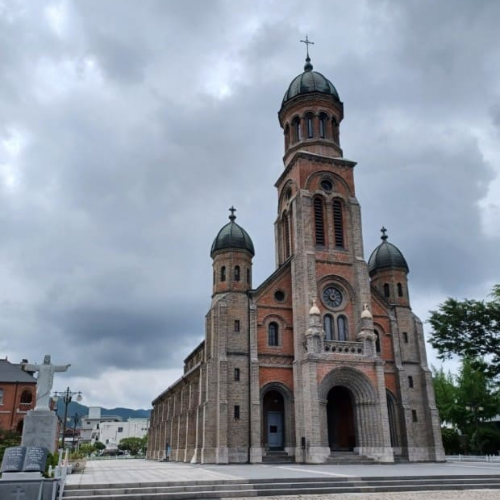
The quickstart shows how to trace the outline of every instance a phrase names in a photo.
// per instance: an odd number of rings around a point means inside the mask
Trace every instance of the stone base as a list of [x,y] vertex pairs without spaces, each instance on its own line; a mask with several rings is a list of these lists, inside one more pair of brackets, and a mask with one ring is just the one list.
[[383,463],[394,463],[394,455],[392,447],[360,447],[353,450],[359,454],[359,455],[374,459],[378,462]]
[[327,459],[330,455],[331,451],[329,447],[311,447],[305,449],[306,453],[306,463],[317,464],[325,463]]
[[35,446],[44,447],[48,449],[50,453],[54,453],[57,448],[57,438],[58,422],[57,417],[54,411],[46,410],[29,410],[24,420],[21,446]]
[[2,480],[0,482],[0,498],[3,499],[29,499],[52,500],[56,496],[58,480],[51,479],[25,480]]
[[250,463],[262,463],[262,459],[263,451],[261,447],[251,447],[250,450]]
[[201,463],[210,463],[225,464],[229,463],[228,460],[228,447],[218,447],[216,448],[202,448],[201,455]]

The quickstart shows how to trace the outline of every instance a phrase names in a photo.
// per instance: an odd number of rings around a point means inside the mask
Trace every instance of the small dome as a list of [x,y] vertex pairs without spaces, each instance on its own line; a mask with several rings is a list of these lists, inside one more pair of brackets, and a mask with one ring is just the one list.
[[253,243],[250,237],[246,231],[234,221],[237,217],[233,214],[236,209],[230,208],[231,214],[229,217],[230,222],[221,228],[214,241],[211,248],[211,256],[213,259],[215,252],[222,250],[228,250],[232,249],[239,250],[247,250],[253,257],[255,254]]
[[304,67],[304,72],[293,79],[283,99],[283,104],[295,97],[302,94],[317,92],[325,94],[332,95],[335,99],[340,100],[338,93],[333,84],[325,77],[321,73],[314,71],[309,57],[307,57],[305,66]]
[[370,275],[376,271],[381,269],[394,268],[403,268],[408,274],[409,268],[403,255],[397,247],[387,241],[388,237],[385,233],[387,230],[383,228],[381,229],[383,234],[381,238],[383,241],[372,253],[368,262],[368,267]]

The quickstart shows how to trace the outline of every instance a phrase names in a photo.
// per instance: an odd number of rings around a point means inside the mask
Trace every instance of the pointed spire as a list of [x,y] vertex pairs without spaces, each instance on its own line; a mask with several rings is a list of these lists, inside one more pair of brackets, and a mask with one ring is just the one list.
[[231,216],[230,214],[229,218],[233,223],[236,218],[235,214],[233,213],[237,211],[237,209],[233,207],[235,206],[231,206],[229,210],[231,212]]
[[384,227],[382,227],[380,231],[382,232],[381,240],[386,241],[388,238],[387,234],[385,233],[387,233],[387,229]]

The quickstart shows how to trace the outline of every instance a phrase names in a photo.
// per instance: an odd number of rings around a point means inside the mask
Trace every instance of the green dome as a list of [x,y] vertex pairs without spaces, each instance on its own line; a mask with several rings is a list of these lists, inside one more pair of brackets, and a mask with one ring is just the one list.
[[211,248],[211,257],[214,257],[215,252],[222,250],[247,250],[253,257],[255,254],[253,243],[250,237],[246,231],[234,221],[236,217],[234,214],[235,209],[231,209],[232,215],[229,216],[230,222],[221,228],[214,241]]
[[340,100],[338,93],[333,84],[325,77],[321,73],[314,71],[309,57],[307,57],[305,66],[304,67],[304,72],[293,79],[283,99],[283,104],[299,95],[317,92],[325,94],[332,95],[335,99]]
[[382,230],[383,234],[381,238],[383,241],[372,253],[368,262],[368,267],[370,275],[379,270],[393,268],[403,268],[407,274],[409,272],[409,268],[403,255],[397,247],[387,241],[388,236],[385,233],[386,231],[384,227]]

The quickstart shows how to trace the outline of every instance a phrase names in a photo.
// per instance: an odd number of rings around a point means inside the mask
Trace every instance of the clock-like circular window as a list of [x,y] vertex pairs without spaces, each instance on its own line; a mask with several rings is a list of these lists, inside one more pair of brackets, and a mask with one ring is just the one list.
[[335,308],[340,306],[343,300],[343,296],[341,291],[337,288],[333,286],[328,286],[323,290],[322,299],[325,304],[329,307]]

